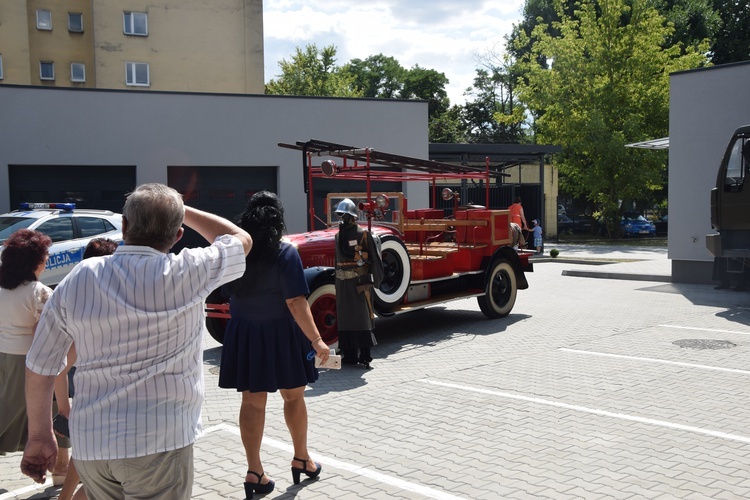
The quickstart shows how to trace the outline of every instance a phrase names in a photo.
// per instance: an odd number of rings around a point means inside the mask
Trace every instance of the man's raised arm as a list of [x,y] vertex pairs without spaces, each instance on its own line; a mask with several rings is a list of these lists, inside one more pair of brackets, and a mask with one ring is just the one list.
[[216,237],[227,234],[237,237],[243,244],[245,256],[249,253],[252,246],[252,238],[248,233],[228,220],[219,216],[190,207],[186,206],[185,213],[184,224],[197,232],[209,242],[213,242]]

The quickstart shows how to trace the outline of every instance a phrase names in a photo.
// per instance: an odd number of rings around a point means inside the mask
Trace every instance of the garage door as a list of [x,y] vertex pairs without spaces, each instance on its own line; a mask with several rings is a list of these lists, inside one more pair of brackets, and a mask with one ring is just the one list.
[[106,209],[121,214],[126,194],[135,189],[136,177],[136,167],[103,165],[88,166],[52,165],[9,165],[9,190],[11,209],[17,209],[20,202],[75,202],[78,208]]
[[[192,167],[170,166],[168,170],[168,185],[181,192],[187,205],[233,220],[245,209],[248,198],[257,191],[266,190],[277,192],[277,167],[222,167],[218,166]],[[182,241],[175,246],[174,252],[185,247],[206,246],[205,240],[192,230],[186,230]]]

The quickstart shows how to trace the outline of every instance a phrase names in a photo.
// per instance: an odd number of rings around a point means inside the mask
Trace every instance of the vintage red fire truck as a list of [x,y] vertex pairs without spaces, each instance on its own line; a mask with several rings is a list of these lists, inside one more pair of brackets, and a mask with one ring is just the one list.
[[[353,147],[316,140],[278,146],[302,151],[306,189],[309,203],[310,229],[319,226],[326,228],[286,236],[287,240],[296,246],[304,266],[310,292],[308,299],[318,329],[328,345],[335,346],[338,340],[334,277],[335,255],[335,236],[338,230],[334,212],[340,201],[348,197],[358,206],[359,224],[366,225],[379,244],[386,277],[375,295],[375,310],[378,316],[390,316],[454,300],[476,297],[481,311],[489,318],[500,318],[510,314],[516,300],[517,290],[529,288],[525,273],[534,270],[528,258],[533,252],[512,248],[509,211],[490,209],[474,204],[461,205],[459,195],[449,188],[441,188],[441,184],[464,179],[482,181],[487,188],[484,199],[489,199],[489,185],[492,177],[500,174],[490,171],[489,162],[482,168],[420,159],[385,153],[369,148]],[[422,182],[432,190],[432,199],[452,200],[453,208],[411,208],[401,191],[374,192],[371,185],[384,182],[397,183]],[[229,306],[217,290],[207,301],[207,329],[217,341],[222,342]],[[316,179],[346,180],[353,190],[327,194],[322,214],[316,214],[313,184]]]

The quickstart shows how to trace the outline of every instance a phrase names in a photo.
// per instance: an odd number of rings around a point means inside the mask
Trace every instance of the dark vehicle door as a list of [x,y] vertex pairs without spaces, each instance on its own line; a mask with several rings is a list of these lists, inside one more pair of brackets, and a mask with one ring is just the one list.
[[750,205],[750,180],[746,178],[750,173],[750,136],[746,133],[737,133],[727,149],[718,174],[717,185],[715,193],[716,199],[712,201],[714,205],[712,209],[712,224],[721,230],[750,229],[750,219],[747,215]]

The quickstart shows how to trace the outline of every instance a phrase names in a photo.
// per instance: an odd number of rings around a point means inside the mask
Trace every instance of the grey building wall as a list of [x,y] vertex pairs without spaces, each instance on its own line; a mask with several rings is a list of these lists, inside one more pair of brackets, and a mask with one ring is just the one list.
[[715,186],[718,167],[726,147],[735,129],[750,122],[750,94],[747,83],[750,79],[750,63],[738,63],[671,74],[670,78],[669,213],[668,257],[672,260],[672,280],[679,282],[710,282],[713,257],[706,248],[706,235],[713,233],[710,223],[710,191]]
[[[10,210],[8,165],[136,165],[136,183],[156,182],[167,183],[167,166],[278,166],[278,192],[286,209],[289,232],[306,231],[307,207],[303,187],[300,152],[277,147],[278,142],[292,143],[312,138],[428,159],[427,102],[379,99],[318,98],[253,95],[122,91],[97,89],[82,90],[0,85],[0,213]],[[428,206],[428,190],[415,186],[406,186],[410,207],[418,208]],[[62,167],[58,175],[66,175]]]

